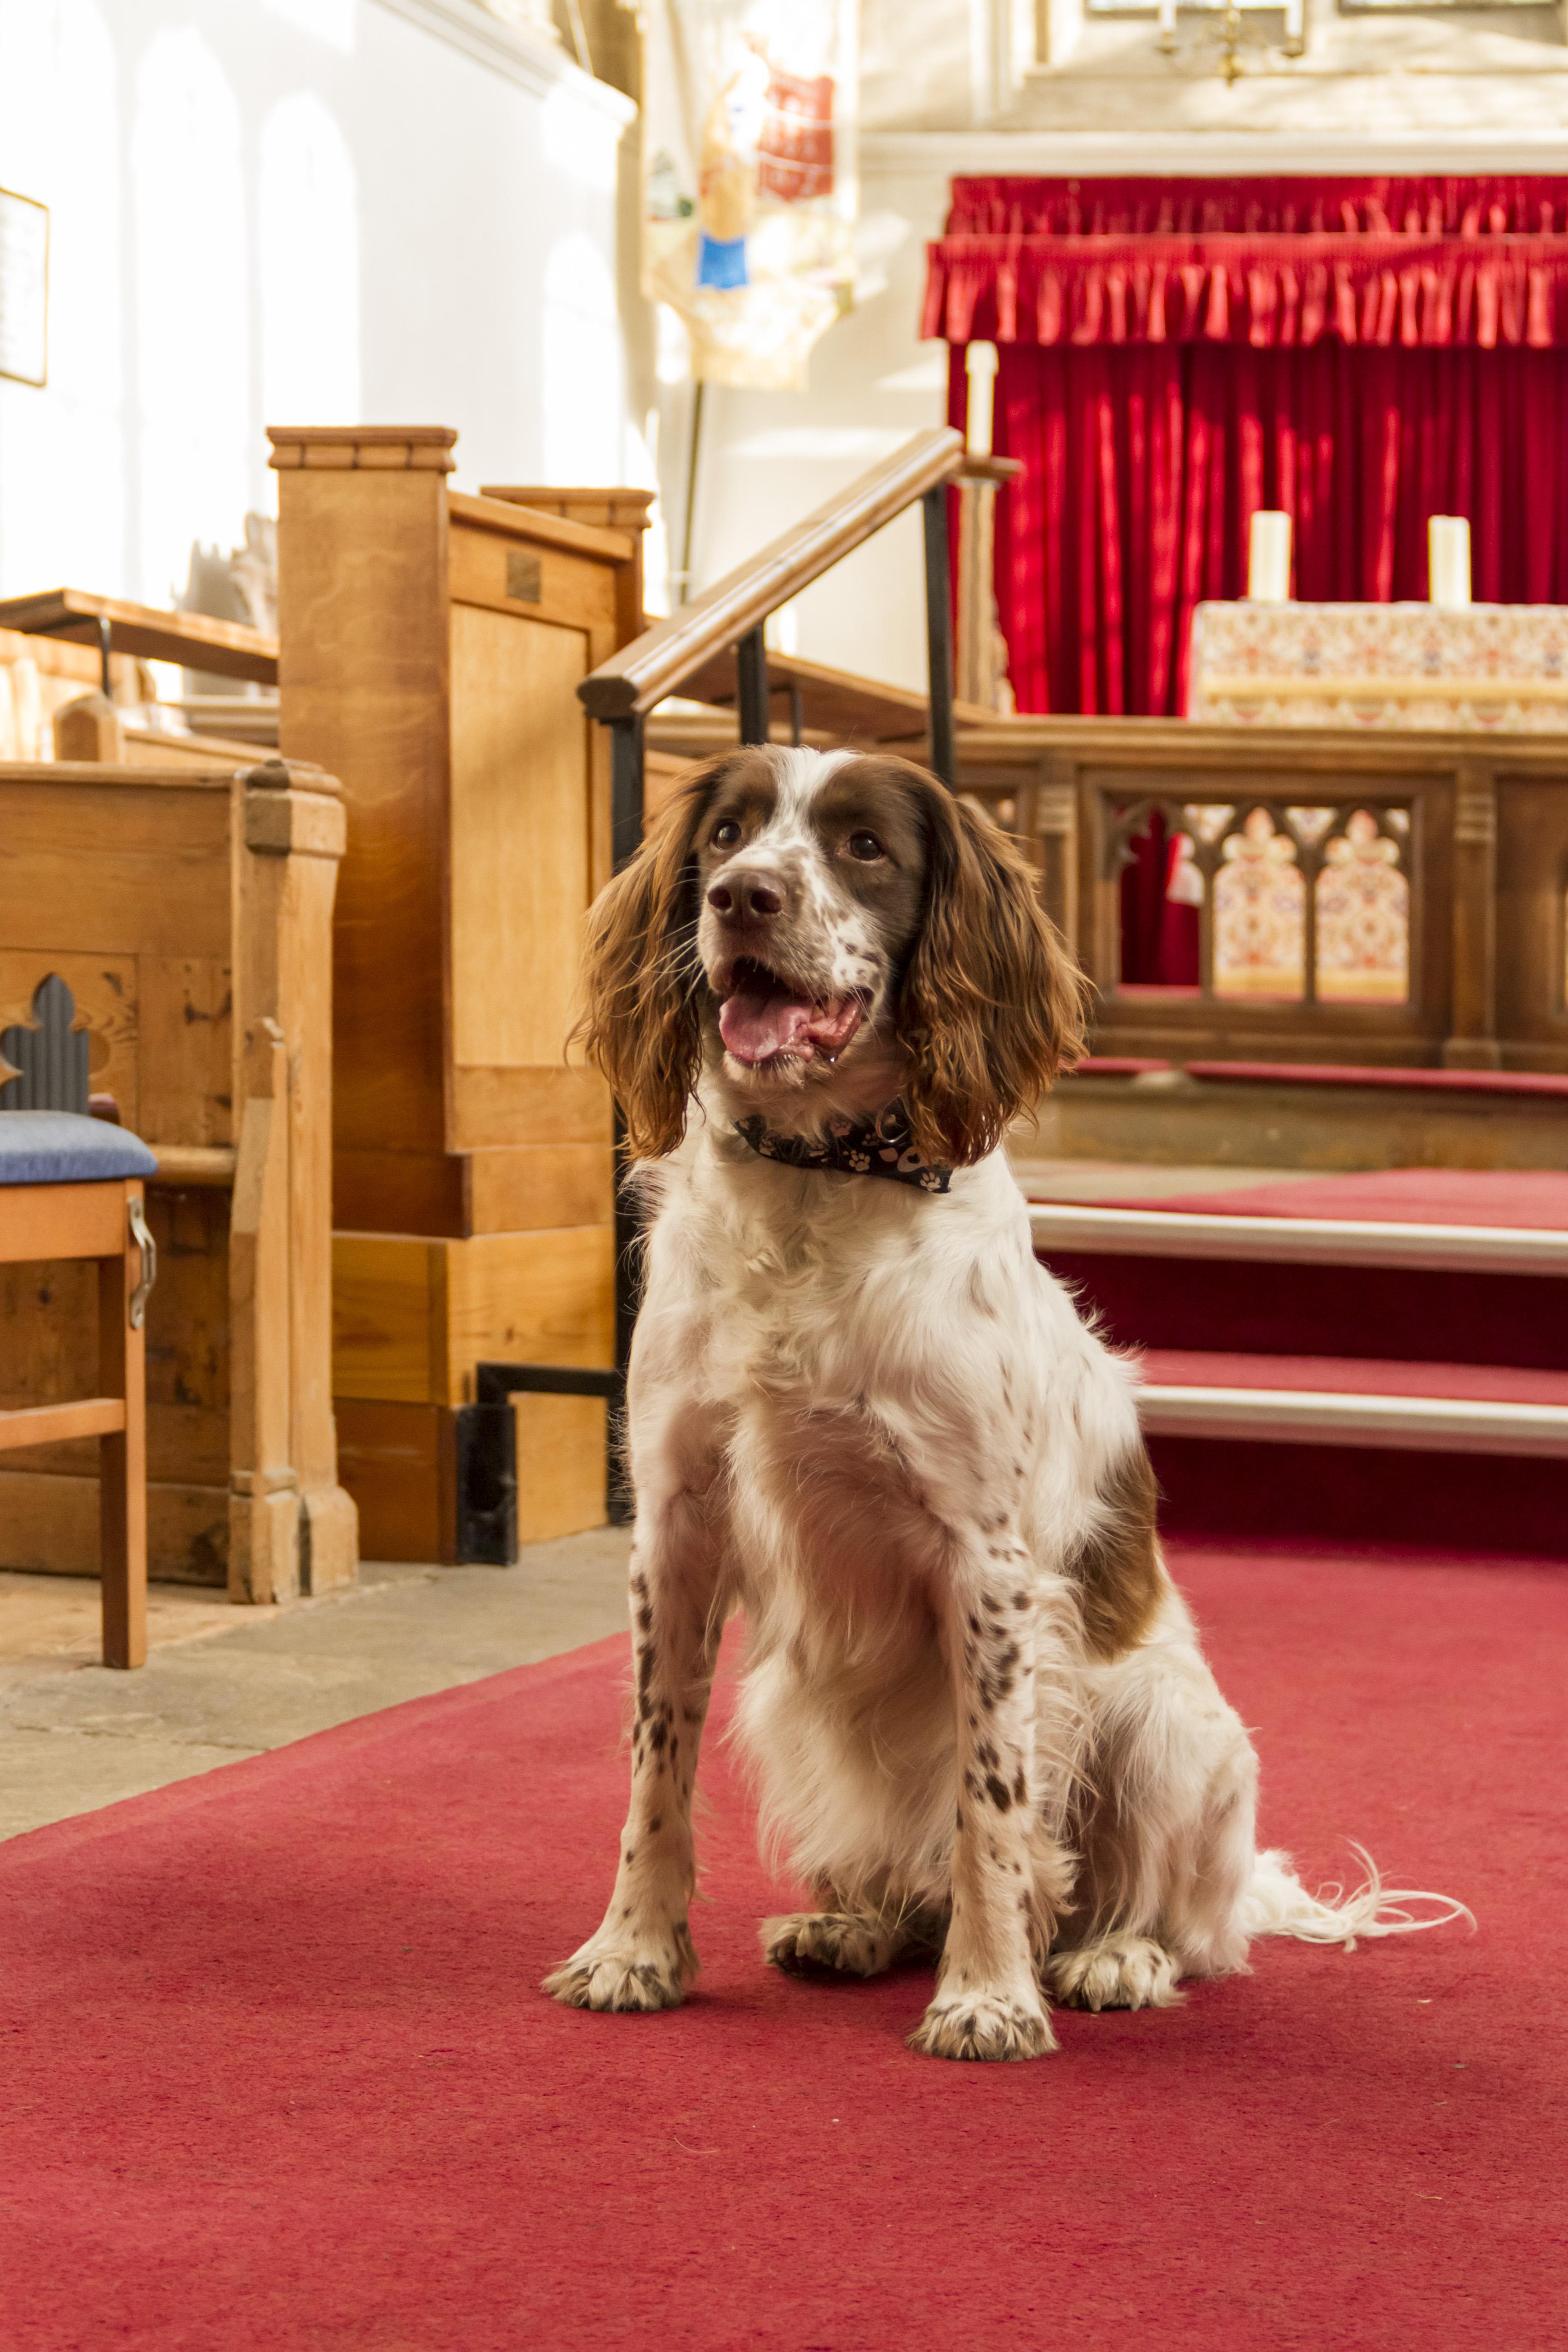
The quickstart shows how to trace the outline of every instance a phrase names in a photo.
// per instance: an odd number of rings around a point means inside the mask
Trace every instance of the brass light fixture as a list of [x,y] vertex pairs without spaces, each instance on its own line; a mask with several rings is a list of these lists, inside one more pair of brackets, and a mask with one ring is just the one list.
[[[1243,58],[1247,48],[1268,48],[1260,35],[1248,38],[1244,18],[1261,12],[1241,6],[1238,0],[1226,0],[1223,7],[1205,0],[1186,13],[1212,20],[1202,27],[1202,37],[1219,44],[1219,70],[1227,85],[1233,85],[1244,70]],[[1299,58],[1305,52],[1304,0],[1283,0],[1285,36],[1281,54],[1288,58]],[[1177,0],[1159,0],[1159,48],[1163,55],[1177,54]]]

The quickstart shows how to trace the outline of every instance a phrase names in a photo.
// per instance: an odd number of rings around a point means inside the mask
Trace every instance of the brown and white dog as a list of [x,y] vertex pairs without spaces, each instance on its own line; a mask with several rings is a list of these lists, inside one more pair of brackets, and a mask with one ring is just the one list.
[[628,1387],[628,1438],[637,1503],[631,1576],[637,1691],[630,1810],[605,1921],[545,1988],[574,2007],[638,2011],[677,2005],[693,1977],[691,1793],[721,1624],[737,1606],[749,1622],[736,1728],[755,1766],[769,1842],[817,1892],[820,1910],[764,1923],[765,1956],[783,1969],[877,1973],[910,1948],[939,1953],[937,1988],[913,2046],[947,2058],[1021,2059],[1054,2047],[1046,1997],[1095,2008],[1170,2003],[1180,1980],[1243,1968],[1251,1937],[1270,1931],[1335,1942],[1414,1925],[1375,1879],[1338,1906],[1306,1894],[1282,1857],[1254,1847],[1255,1753],[1215,1683],[1156,1544],[1153,1481],[1138,1430],[1132,1367],[1103,1347],[1032,1252],[1027,1210],[998,1146],[1079,1045],[1079,984],[1017,852],[995,828],[918,769],[887,757],[754,748],[699,772],[594,911],[585,1041],[617,1095],[654,1211]]

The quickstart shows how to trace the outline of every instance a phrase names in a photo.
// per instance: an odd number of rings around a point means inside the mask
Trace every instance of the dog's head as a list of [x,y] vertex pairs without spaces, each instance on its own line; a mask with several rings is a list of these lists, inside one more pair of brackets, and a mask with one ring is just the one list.
[[592,914],[584,1039],[621,1103],[633,1153],[658,1158],[681,1140],[691,1091],[705,1063],[734,1108],[761,1109],[797,1128],[844,1106],[877,1109],[896,1092],[905,1101],[915,1147],[930,1160],[968,1165],[993,1148],[1011,1118],[1032,1108],[1079,1043],[1080,982],[1039,904],[1026,863],[1004,834],[922,771],[899,758],[749,747],[711,762],[682,787],[636,857],[599,898]]

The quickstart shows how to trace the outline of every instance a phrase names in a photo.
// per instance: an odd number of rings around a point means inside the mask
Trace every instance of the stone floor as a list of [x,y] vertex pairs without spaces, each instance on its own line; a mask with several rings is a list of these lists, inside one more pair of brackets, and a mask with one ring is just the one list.
[[368,1712],[552,1655],[626,1628],[626,1529],[605,1529],[525,1549],[516,1569],[445,1569],[365,1563],[356,1587],[288,1609],[237,1609],[209,1589],[159,1584],[149,1594],[149,1663],[132,1674],[105,1670],[99,1663],[99,1592],[96,1580],[0,1572],[0,1837],[8,1837],[271,1748]]

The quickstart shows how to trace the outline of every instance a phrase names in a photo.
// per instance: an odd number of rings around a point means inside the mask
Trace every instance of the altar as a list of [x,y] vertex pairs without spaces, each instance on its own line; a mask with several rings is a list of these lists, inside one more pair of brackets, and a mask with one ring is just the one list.
[[1568,730],[1568,605],[1312,603],[1215,600],[1199,604],[1194,614],[1186,715],[1190,720],[1224,724],[1378,730],[1421,729],[1500,734],[1554,734]]

